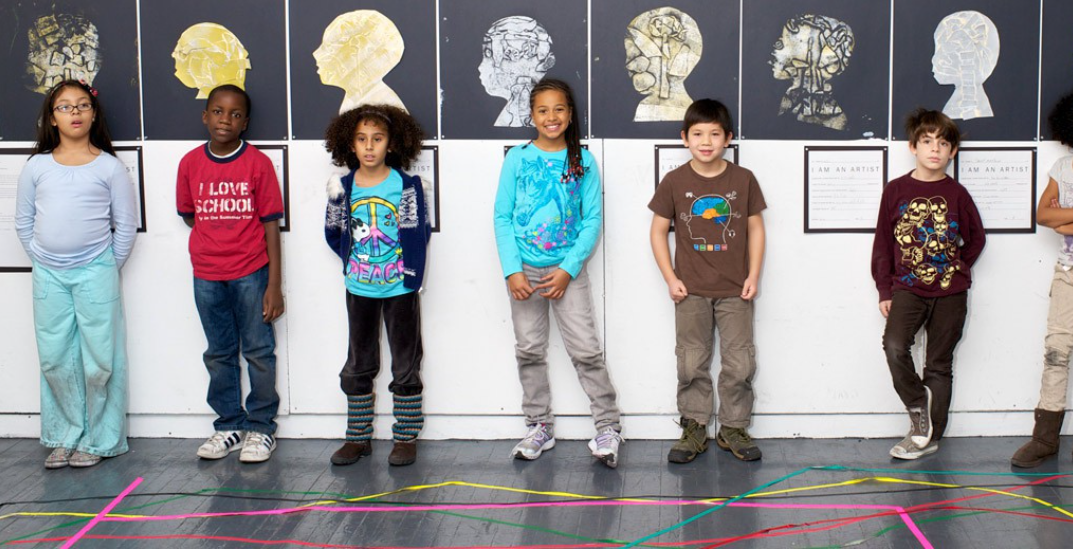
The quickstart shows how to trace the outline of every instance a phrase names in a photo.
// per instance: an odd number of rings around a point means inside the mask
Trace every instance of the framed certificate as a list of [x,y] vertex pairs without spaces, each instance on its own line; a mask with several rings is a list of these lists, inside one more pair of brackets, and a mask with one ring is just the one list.
[[884,186],[887,180],[887,166],[888,150],[886,146],[859,147],[805,146],[804,154],[804,233],[871,233],[875,231],[876,218]]
[[32,149],[18,148],[1,148],[0,153],[0,272],[30,272],[32,268],[32,263],[18,239],[15,229],[15,218],[18,178],[29,157],[32,153]]
[[281,186],[281,194],[284,206],[284,215],[280,222],[279,226],[281,232],[289,232],[290,228],[290,216],[288,166],[288,146],[275,144],[258,144],[254,143],[257,149],[264,153],[271,160],[276,172],[277,178]]
[[955,178],[969,191],[980,213],[986,233],[1035,233],[1036,165],[1037,148],[1033,147],[964,147],[959,149],[954,161]]

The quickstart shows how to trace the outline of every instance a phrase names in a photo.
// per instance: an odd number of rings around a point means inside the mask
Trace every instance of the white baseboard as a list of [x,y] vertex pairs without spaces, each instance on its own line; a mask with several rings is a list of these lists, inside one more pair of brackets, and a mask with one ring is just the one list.
[[[750,432],[756,438],[893,438],[904,436],[907,429],[907,417],[903,414],[762,414],[754,416]],[[428,415],[420,438],[432,440],[453,439],[491,440],[520,438],[525,432],[524,419],[515,415]],[[952,412],[946,437],[1009,436],[1028,436],[1032,431],[1033,415],[1031,410],[992,412]],[[138,414],[129,416],[130,436],[137,438],[202,438],[211,433],[213,417],[209,415],[189,415]],[[278,435],[282,438],[341,438],[345,428],[345,415],[280,415]],[[622,418],[623,434],[627,439],[676,439],[680,434],[675,415],[627,415]],[[0,438],[37,438],[41,434],[38,414],[0,414]],[[561,416],[556,419],[555,437],[563,439],[587,439],[593,437],[594,429],[590,416]],[[375,421],[375,437],[383,439],[390,438],[393,419],[389,414],[379,414]],[[1064,434],[1073,433],[1073,425],[1066,425]],[[714,434],[714,426],[709,426],[710,434]]]

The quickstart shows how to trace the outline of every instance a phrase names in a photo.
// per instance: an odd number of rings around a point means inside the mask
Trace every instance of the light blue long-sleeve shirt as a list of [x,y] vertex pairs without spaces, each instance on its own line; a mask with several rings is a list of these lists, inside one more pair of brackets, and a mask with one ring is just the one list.
[[577,276],[592,253],[600,233],[602,221],[602,193],[599,172],[593,156],[582,148],[582,165],[586,172],[580,179],[574,178],[564,183],[560,180],[567,166],[567,151],[546,152],[531,144],[513,147],[507,154],[503,166],[494,207],[494,222],[497,245],[504,277],[522,271],[522,263],[537,267],[558,266],[573,277]]
[[30,158],[20,175],[17,190],[15,221],[16,232],[27,253],[34,261],[55,269],[67,269],[86,265],[111,246],[117,264],[120,268],[129,256],[136,236],[137,222],[133,185],[122,163],[112,155],[102,152],[96,159],[84,165],[68,166],[57,163],[51,154],[38,154]]

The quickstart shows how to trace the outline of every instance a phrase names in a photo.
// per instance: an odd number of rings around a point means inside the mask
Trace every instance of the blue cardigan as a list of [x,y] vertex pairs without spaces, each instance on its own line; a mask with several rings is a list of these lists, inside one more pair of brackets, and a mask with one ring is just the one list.
[[[426,261],[427,247],[431,232],[425,197],[420,177],[407,174],[398,169],[403,181],[402,199],[398,207],[399,239],[403,251],[404,273],[403,286],[416,292],[422,288]],[[328,200],[325,218],[325,238],[330,248],[342,259],[344,276],[352,246],[351,219],[349,204],[349,197],[353,188],[355,169],[344,176],[331,178],[328,185]]]

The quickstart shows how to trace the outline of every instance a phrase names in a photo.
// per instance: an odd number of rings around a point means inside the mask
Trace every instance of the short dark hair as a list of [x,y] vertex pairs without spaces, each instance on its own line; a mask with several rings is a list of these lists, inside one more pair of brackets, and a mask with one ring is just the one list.
[[923,136],[934,132],[938,138],[946,140],[954,149],[959,146],[961,139],[960,130],[954,121],[945,114],[939,111],[922,108],[918,108],[907,116],[905,124],[905,131],[910,143],[915,145]]
[[232,92],[240,95],[245,99],[246,107],[246,117],[250,118],[252,109],[252,105],[250,97],[246,91],[237,85],[229,84],[225,84],[216,87],[210,92],[206,100],[206,111],[214,96],[219,92]]
[[683,120],[682,131],[687,133],[692,126],[703,123],[718,123],[727,134],[734,134],[733,123],[732,117],[726,106],[721,102],[714,99],[707,98],[694,101],[687,109]]
[[1066,146],[1073,146],[1073,93],[1062,97],[1057,103],[1050,113],[1047,120],[1052,133],[1052,137],[1056,139]]

